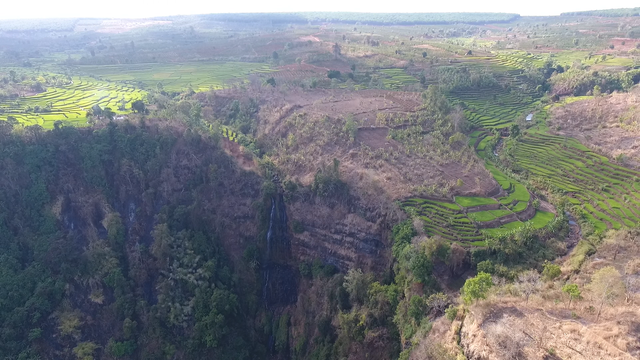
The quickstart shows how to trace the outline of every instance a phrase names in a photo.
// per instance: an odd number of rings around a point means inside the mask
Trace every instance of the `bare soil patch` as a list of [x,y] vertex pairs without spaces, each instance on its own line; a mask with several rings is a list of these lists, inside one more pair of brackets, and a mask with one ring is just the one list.
[[385,149],[398,148],[399,144],[395,141],[388,138],[389,128],[385,127],[362,127],[357,130],[356,140],[360,143],[369,147],[370,148],[375,150],[380,149]]
[[226,139],[222,139],[222,148],[227,154],[235,159],[237,164],[243,169],[249,171],[256,171],[256,165],[252,155],[245,153],[243,147],[237,143]]

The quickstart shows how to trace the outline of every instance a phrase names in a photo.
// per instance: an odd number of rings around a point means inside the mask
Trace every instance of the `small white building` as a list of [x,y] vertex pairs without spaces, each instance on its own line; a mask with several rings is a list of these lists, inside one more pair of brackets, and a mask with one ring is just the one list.
[[527,114],[526,121],[532,121],[533,117],[533,115],[531,112],[528,116]]

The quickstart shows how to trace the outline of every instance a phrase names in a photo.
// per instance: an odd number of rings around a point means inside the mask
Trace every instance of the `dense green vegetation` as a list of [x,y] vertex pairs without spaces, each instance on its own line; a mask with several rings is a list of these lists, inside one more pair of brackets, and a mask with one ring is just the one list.
[[[74,354],[81,358],[134,355],[138,358],[172,358],[176,352],[188,354],[188,358],[255,358],[247,317],[257,310],[255,295],[246,285],[255,281],[250,271],[241,284],[221,245],[220,232],[210,223],[220,215],[200,210],[202,206],[217,197],[219,203],[233,187],[242,192],[258,188],[260,183],[230,167],[226,157],[210,139],[189,131],[185,136],[148,127],[113,123],[103,129],[81,130],[65,126],[46,133],[35,127],[27,127],[23,135],[9,134],[10,127],[2,126],[0,149],[3,158],[1,176],[6,186],[0,190],[0,240],[3,250],[1,263],[0,357],[36,359],[44,341],[56,343],[54,357],[67,358]],[[189,187],[187,192],[166,191],[171,181],[161,176],[175,166],[170,159],[174,151],[198,154],[199,160],[182,169],[179,182]],[[90,321],[98,315],[100,322]]]
[[206,19],[211,20],[237,22],[262,22],[285,23],[329,22],[346,23],[360,23],[374,25],[406,25],[429,24],[444,24],[457,23],[480,24],[512,21],[518,18],[518,14],[498,13],[367,13],[345,12],[303,12],[301,13],[259,13],[237,14],[217,14],[203,15]]

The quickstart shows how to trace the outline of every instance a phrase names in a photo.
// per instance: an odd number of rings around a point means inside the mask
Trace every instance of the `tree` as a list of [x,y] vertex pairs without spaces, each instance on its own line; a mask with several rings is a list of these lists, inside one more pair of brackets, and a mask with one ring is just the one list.
[[596,300],[600,302],[599,309],[597,315],[596,321],[598,321],[602,309],[605,303],[612,304],[617,299],[625,293],[625,288],[620,274],[613,266],[608,266],[596,271],[591,278],[591,282],[588,286]]
[[464,271],[466,262],[468,257],[468,253],[466,249],[454,242],[451,246],[449,253],[447,257],[446,262],[452,275],[456,277],[461,275]]
[[92,360],[94,359],[93,355],[95,351],[100,347],[92,342],[80,342],[73,350],[73,352],[76,356],[78,360]]
[[562,291],[568,294],[569,296],[569,301],[568,306],[570,309],[571,302],[573,299],[577,299],[581,297],[581,292],[576,284],[567,284],[562,287]]
[[561,269],[559,265],[554,264],[547,261],[543,264],[544,269],[543,270],[542,275],[545,280],[553,280],[560,276],[561,274]]
[[422,57],[425,58],[427,57],[427,52],[425,51],[422,52]]
[[352,72],[355,72],[356,68],[356,64],[352,64],[351,67],[350,66]]
[[146,111],[146,107],[143,101],[141,100],[135,100],[131,105],[132,110],[135,112],[139,113],[143,113]]
[[363,304],[367,297],[367,293],[369,286],[372,281],[370,274],[364,274],[361,269],[350,269],[347,273],[344,278],[344,286],[350,296],[351,303]]
[[265,82],[265,84],[270,85],[273,87],[275,87],[276,86],[276,82],[274,77],[272,77],[268,78]]
[[408,314],[411,317],[418,323],[423,317],[425,312],[426,303],[422,297],[417,295],[413,295],[409,301]]
[[273,51],[272,56],[273,60],[278,60],[279,58],[279,56],[277,52],[275,51]]
[[200,123],[202,118],[202,107],[200,103],[201,102],[195,102],[191,107],[189,111],[189,119],[191,123],[191,124],[196,125],[196,126],[201,124]]
[[429,279],[431,275],[433,266],[430,260],[425,253],[424,249],[419,249],[411,259],[410,264],[410,268],[414,276],[416,281],[421,283],[426,284]]
[[19,123],[16,117],[12,116],[7,116],[7,117],[6,121],[13,126],[18,125]]
[[540,279],[540,275],[537,271],[533,270],[529,270],[519,274],[518,278],[517,287],[520,291],[526,298],[526,304],[528,304],[529,296],[537,292],[541,287],[542,283]]
[[341,75],[340,71],[336,70],[329,70],[327,73],[327,77],[330,79],[339,79]]
[[113,120],[116,113],[112,111],[113,110],[109,107],[105,107],[103,110],[103,115],[109,119],[109,120]]
[[510,137],[513,138],[517,138],[520,134],[520,130],[519,125],[515,124],[512,124],[510,127]]
[[334,55],[334,58],[337,59],[341,54],[341,48],[339,44],[338,43],[334,43],[334,45],[332,47],[332,51]]
[[103,112],[102,108],[97,104],[95,104],[91,109],[93,115],[96,116],[101,116]]
[[466,281],[462,289],[463,300],[467,303],[471,303],[474,299],[477,303],[478,299],[486,299],[487,294],[489,289],[493,286],[491,275],[483,272],[479,272],[477,276],[466,280]]
[[602,95],[602,91],[600,86],[599,85],[595,85],[593,89],[593,93],[594,97],[598,97]]
[[442,115],[447,115],[450,110],[450,105],[443,93],[439,90],[437,86],[429,85],[426,91],[422,95],[424,105],[426,109],[435,114]]

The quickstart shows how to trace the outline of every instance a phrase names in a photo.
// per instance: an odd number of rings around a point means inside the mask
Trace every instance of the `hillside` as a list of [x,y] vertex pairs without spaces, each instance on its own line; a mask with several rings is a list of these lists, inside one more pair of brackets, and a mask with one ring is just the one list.
[[616,93],[577,101],[553,108],[549,122],[550,126],[554,133],[563,136],[568,136],[578,139],[585,144],[612,159],[616,159],[619,163],[632,165],[636,168],[640,165],[637,140],[639,116],[636,108],[640,94],[640,88],[636,87],[627,93]]
[[[498,285],[487,300],[468,307],[460,330],[460,344],[468,359],[509,359],[513,358],[528,359],[552,358],[573,359],[634,359],[640,356],[639,328],[640,316],[637,303],[640,293],[637,254],[640,249],[638,232],[609,232],[594,252],[577,270],[571,271],[581,247],[576,248],[563,265],[563,273],[555,280],[546,280],[527,301],[521,297],[514,297],[524,286],[517,281],[513,284]],[[597,271],[612,267],[617,275],[612,281],[619,281],[623,289],[616,292],[611,291],[604,301],[604,305],[599,313],[603,300],[592,287]],[[575,299],[569,307],[569,295],[561,290],[565,284],[576,284],[582,293],[579,299]]]
[[529,17],[503,13],[304,13],[184,15],[149,19],[92,19],[0,22],[0,358],[28,360],[238,359],[297,360],[631,359],[640,357],[638,299],[638,227],[640,223],[640,171],[636,146],[640,73],[640,18],[624,11],[603,11],[626,16],[573,16]]

